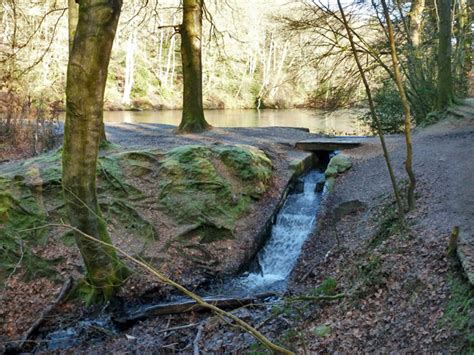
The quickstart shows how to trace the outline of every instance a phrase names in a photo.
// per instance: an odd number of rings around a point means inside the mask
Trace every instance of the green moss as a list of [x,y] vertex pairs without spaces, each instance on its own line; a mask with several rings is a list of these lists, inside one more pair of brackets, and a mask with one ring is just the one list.
[[[219,240],[232,238],[238,218],[247,212],[254,199],[259,198],[268,187],[272,172],[271,162],[263,152],[251,147],[237,146],[188,146],[176,148],[165,154],[152,150],[120,152],[118,147],[109,145],[101,153],[98,162],[98,198],[105,219],[118,233],[122,232],[140,239],[145,243],[158,237],[155,227],[142,213],[143,198],[148,198],[147,202],[161,208],[178,224],[197,226],[191,232],[177,239],[185,241],[197,236],[199,242],[207,245]],[[32,251],[36,245],[46,242],[48,237],[56,237],[48,229],[39,227],[67,219],[61,186],[61,149],[51,153],[2,167],[0,173],[0,278],[8,276],[12,270],[25,271],[30,275],[37,274],[45,275],[54,272],[54,263],[36,256]],[[66,246],[75,246],[75,239],[70,233],[58,237]],[[21,267],[15,267],[21,259]]]
[[349,157],[343,154],[338,154],[331,158],[326,170],[325,173],[326,178],[333,177],[334,177],[346,171],[352,167],[352,163]]
[[219,146],[215,148],[224,164],[231,168],[233,171],[241,180],[250,182],[252,183],[246,185],[246,194],[255,198],[259,198],[266,190],[266,186],[268,183],[272,173],[272,164],[270,160],[262,151],[250,146]]
[[327,278],[317,287],[310,291],[311,296],[312,295],[332,295],[336,294],[337,288],[337,283],[335,279],[331,278]]
[[[234,146],[215,146],[211,147],[191,145],[177,148],[169,151],[163,160],[159,173],[159,201],[162,207],[179,222],[185,224],[196,224],[200,226],[206,226],[202,241],[207,242],[229,236],[224,230],[233,231],[239,216],[247,210],[250,203],[250,198],[257,198],[267,189],[271,173],[271,161],[260,151],[246,147]],[[223,172],[224,167],[228,167],[229,171]],[[229,181],[227,174],[233,176]],[[219,161],[223,163],[223,167],[219,165]]]
[[450,298],[446,305],[444,315],[441,322],[449,325],[460,334],[461,342],[459,352],[462,353],[474,353],[474,321],[473,317],[474,307],[474,289],[458,270],[449,273],[449,278]]

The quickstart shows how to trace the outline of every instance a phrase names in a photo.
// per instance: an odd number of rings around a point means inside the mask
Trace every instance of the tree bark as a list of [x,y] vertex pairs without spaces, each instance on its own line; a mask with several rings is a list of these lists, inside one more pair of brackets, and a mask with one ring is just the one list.
[[425,5],[425,0],[413,0],[411,4],[409,15],[409,35],[411,43],[414,49],[417,50],[421,44],[422,22],[422,16]]
[[443,110],[447,108],[452,101],[453,97],[453,82],[451,64],[451,54],[452,50],[451,37],[451,27],[452,9],[451,0],[436,0],[438,5],[439,25],[439,37],[437,62],[438,66],[438,78],[437,82],[438,90],[438,109]]
[[406,147],[406,157],[405,166],[409,179],[409,183],[407,196],[408,202],[408,209],[411,210],[415,208],[415,198],[414,193],[416,185],[416,181],[412,166],[413,156],[413,151],[411,135],[411,118],[410,107],[402,79],[395,41],[393,26],[390,17],[387,5],[385,0],[382,0],[383,12],[387,25],[391,56],[393,65],[395,82],[398,89],[404,114],[404,118]]
[[[66,94],[66,117],[63,154],[63,173],[62,178],[65,201],[70,223],[82,232],[110,244],[106,223],[102,217],[96,194],[96,167],[102,127],[104,93],[111,51],[122,4],[122,0],[79,0],[79,19],[68,64]],[[87,282],[92,286],[88,298],[93,301],[106,300],[114,294],[123,279],[125,269],[117,257],[114,249],[86,239],[79,233],[75,233],[75,238],[83,258],[87,273]]]
[[200,132],[211,127],[204,118],[202,91],[202,64],[201,53],[203,0],[183,0],[183,22],[180,27],[181,37],[181,52],[183,71],[183,110],[182,119],[178,129],[178,133],[183,133]]
[[71,53],[78,21],[79,17],[79,8],[76,2],[76,0],[68,0],[68,32],[69,38],[68,36],[69,46],[69,53]]
[[[78,0],[68,0],[68,34],[69,50],[69,54],[71,54],[78,22],[79,18],[79,9]],[[100,131],[101,143],[107,142],[104,123],[102,119]]]
[[400,221],[403,221],[403,208],[397,182],[392,167],[388,150],[385,142],[385,138],[382,130],[380,121],[376,113],[369,84],[365,74],[364,68],[363,68],[358,55],[357,49],[354,42],[353,35],[343,8],[341,4],[341,0],[337,0],[337,2],[341,15],[344,27],[346,31],[348,39],[350,43],[353,56],[365,88],[369,104],[372,119],[373,119],[376,124],[378,133],[383,151],[384,156],[389,174],[396,201],[398,208],[398,212]]

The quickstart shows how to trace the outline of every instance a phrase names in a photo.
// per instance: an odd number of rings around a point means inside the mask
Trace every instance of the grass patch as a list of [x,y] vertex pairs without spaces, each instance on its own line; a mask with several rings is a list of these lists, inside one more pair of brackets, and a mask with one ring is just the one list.
[[450,327],[461,334],[460,353],[474,353],[474,319],[473,315],[474,311],[474,288],[459,271],[453,271],[448,275],[448,279],[450,290],[450,297],[445,309],[445,313],[441,323],[451,326]]

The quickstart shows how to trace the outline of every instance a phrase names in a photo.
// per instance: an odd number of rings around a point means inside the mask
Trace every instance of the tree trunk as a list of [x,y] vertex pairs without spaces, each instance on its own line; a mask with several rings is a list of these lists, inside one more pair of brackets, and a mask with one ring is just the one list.
[[398,208],[398,212],[400,221],[403,221],[403,209],[397,182],[394,174],[385,140],[380,121],[376,113],[369,84],[365,74],[364,68],[362,67],[354,41],[352,32],[341,4],[341,0],[337,0],[338,5],[346,32],[350,43],[353,56],[365,88],[369,104],[371,116],[376,124],[378,133],[383,151],[384,156],[389,174]]
[[[96,167],[102,126],[104,93],[111,50],[122,5],[122,0],[80,0],[79,19],[68,64],[66,94],[66,117],[63,156],[63,174],[62,179],[66,206],[70,223],[84,233],[110,244],[106,223],[101,215],[96,193]],[[89,300],[94,301],[106,300],[114,294],[123,279],[125,269],[118,259],[114,250],[84,238],[81,234],[76,233],[75,238],[82,255],[87,272],[87,282],[91,285]]]
[[452,50],[451,37],[451,25],[452,11],[451,0],[436,0],[438,5],[439,25],[439,37],[437,62],[438,66],[438,79],[437,83],[438,89],[438,109],[442,110],[447,108],[452,101],[453,97],[453,88],[451,62],[451,54]]
[[[69,54],[71,54],[78,22],[79,18],[79,9],[78,0],[68,0],[68,36],[69,50]],[[100,139],[101,143],[106,143],[107,141],[103,119],[100,124],[101,125],[100,132]]]
[[126,54],[125,80],[124,85],[124,90],[122,98],[122,102],[126,105],[130,105],[130,97],[131,93],[134,83],[134,71],[135,61],[134,61],[136,46],[136,34],[132,33],[127,41]]
[[409,35],[411,43],[414,49],[417,50],[421,44],[422,22],[422,16],[425,5],[425,0],[413,0],[411,4],[409,15]]
[[459,0],[457,5],[455,33],[456,38],[455,65],[454,70],[456,74],[456,79],[457,83],[456,92],[463,97],[468,95],[469,87],[469,75],[472,68],[472,34],[471,27],[473,22],[472,20],[474,8],[474,0]]
[[76,2],[76,0],[68,0],[68,32],[69,38],[68,36],[69,46],[69,53],[71,53],[75,34],[79,17],[79,8]]
[[183,110],[182,119],[178,129],[178,133],[183,133],[200,132],[212,127],[205,120],[203,109],[202,86],[202,69],[201,50],[202,28],[202,14],[203,0],[183,0],[183,22],[180,27],[181,37],[181,52],[183,71]]
[[405,90],[400,70],[400,65],[398,59],[393,28],[387,5],[385,0],[382,0],[383,12],[387,25],[391,56],[393,65],[395,82],[398,89],[404,114],[405,135],[406,145],[406,157],[405,166],[409,179],[408,194],[408,209],[411,210],[415,208],[415,198],[414,193],[416,185],[416,179],[412,169],[413,153],[411,134],[411,115],[409,102]]

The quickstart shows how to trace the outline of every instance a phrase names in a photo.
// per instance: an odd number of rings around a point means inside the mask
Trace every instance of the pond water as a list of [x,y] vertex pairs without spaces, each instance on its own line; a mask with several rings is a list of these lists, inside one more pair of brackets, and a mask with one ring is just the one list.
[[[318,110],[295,109],[273,110],[233,110],[228,109],[224,110],[206,110],[205,113],[206,118],[210,124],[216,127],[258,127],[277,126],[309,128],[311,132],[317,133],[343,135],[365,135],[368,133],[366,127],[359,118],[366,111],[358,109],[343,109],[330,112]],[[104,120],[108,123],[158,123],[174,125],[179,125],[181,118],[181,110],[164,110],[162,111],[108,111],[104,112]]]

